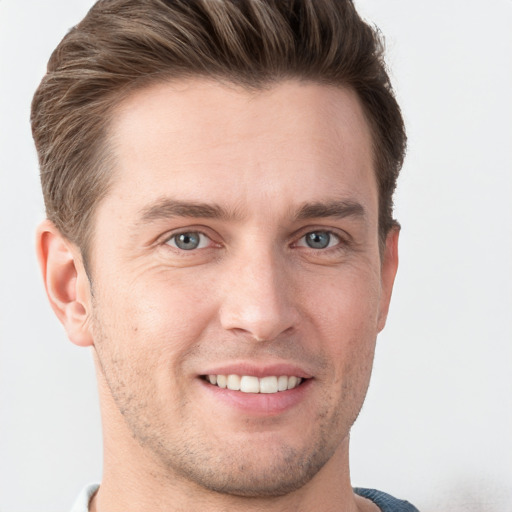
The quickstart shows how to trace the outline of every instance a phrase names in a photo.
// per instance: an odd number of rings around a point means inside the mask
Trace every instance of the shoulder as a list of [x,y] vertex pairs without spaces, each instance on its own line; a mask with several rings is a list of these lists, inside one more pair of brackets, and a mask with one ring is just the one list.
[[418,509],[408,502],[406,501],[397,499],[390,495],[383,492],[372,489],[358,488],[354,488],[355,493],[373,502],[380,508],[382,512],[419,512]]
[[92,497],[99,487],[99,484],[89,484],[83,489],[74,504],[70,512],[88,512],[89,507],[89,503]]

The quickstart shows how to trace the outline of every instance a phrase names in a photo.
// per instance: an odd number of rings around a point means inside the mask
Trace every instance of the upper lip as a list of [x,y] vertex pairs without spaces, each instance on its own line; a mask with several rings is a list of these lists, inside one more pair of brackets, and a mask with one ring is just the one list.
[[254,376],[260,378],[271,376],[295,376],[305,379],[312,378],[312,375],[306,370],[295,364],[283,362],[279,363],[263,364],[256,364],[253,362],[240,362],[236,363],[232,363],[220,364],[209,368],[199,375],[225,375]]

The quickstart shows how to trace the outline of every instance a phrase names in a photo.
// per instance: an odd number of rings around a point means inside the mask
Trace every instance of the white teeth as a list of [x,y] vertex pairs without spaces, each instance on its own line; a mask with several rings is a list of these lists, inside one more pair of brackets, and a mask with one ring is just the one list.
[[277,377],[273,376],[270,376],[260,379],[260,393],[277,393],[278,389],[278,381]]
[[258,378],[253,376],[242,376],[241,379],[240,391],[247,393],[260,393],[260,383]]
[[237,391],[240,390],[240,386],[241,380],[240,376],[236,375],[228,375],[227,378],[227,388],[231,390]]
[[290,376],[288,380],[288,389],[293,389],[297,384],[297,377],[293,376]]
[[280,376],[278,379],[278,391],[284,391],[288,389],[288,377],[286,376]]
[[221,388],[226,388],[227,384],[227,377],[224,375],[217,375],[217,386]]
[[205,378],[213,385],[216,385],[221,388],[226,388],[235,391],[240,391],[246,393],[262,393],[271,394],[296,388],[301,383],[303,379],[295,376],[269,376],[261,378],[246,375],[242,376],[232,374],[230,375],[209,375]]

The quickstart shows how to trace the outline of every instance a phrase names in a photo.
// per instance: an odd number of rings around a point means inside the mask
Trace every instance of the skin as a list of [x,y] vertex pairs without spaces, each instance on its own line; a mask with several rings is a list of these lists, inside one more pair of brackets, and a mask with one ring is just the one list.
[[[96,211],[88,281],[78,248],[63,238],[51,223],[45,221],[38,230],[38,250],[50,302],[74,344],[94,347],[104,431],[104,478],[91,506],[93,511],[226,510],[333,511],[378,510],[373,504],[352,494],[348,463],[349,431],[361,408],[369,381],[377,333],[384,327],[397,265],[398,230],[389,232],[384,249],[379,251],[377,191],[369,126],[353,91],[310,83],[282,82],[258,93],[200,79],[151,86],[128,97],[115,112],[109,140],[116,161],[111,189]],[[246,374],[277,372],[277,365],[308,377],[286,404],[282,394],[270,395],[251,409],[240,405],[248,396],[239,392],[226,393],[206,383],[200,376],[228,366]],[[201,246],[189,251],[177,247],[176,233],[201,233]],[[331,238],[327,248],[310,247],[305,236],[312,231]]]

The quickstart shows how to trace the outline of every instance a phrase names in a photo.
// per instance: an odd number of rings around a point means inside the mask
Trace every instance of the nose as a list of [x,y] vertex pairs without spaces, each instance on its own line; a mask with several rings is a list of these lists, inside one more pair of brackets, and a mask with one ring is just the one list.
[[297,305],[294,291],[293,274],[288,267],[284,255],[276,255],[271,250],[254,252],[243,257],[233,264],[223,279],[223,299],[220,308],[220,321],[224,329],[238,334],[242,334],[256,341],[272,341],[283,335],[292,333],[297,327],[300,316]]

